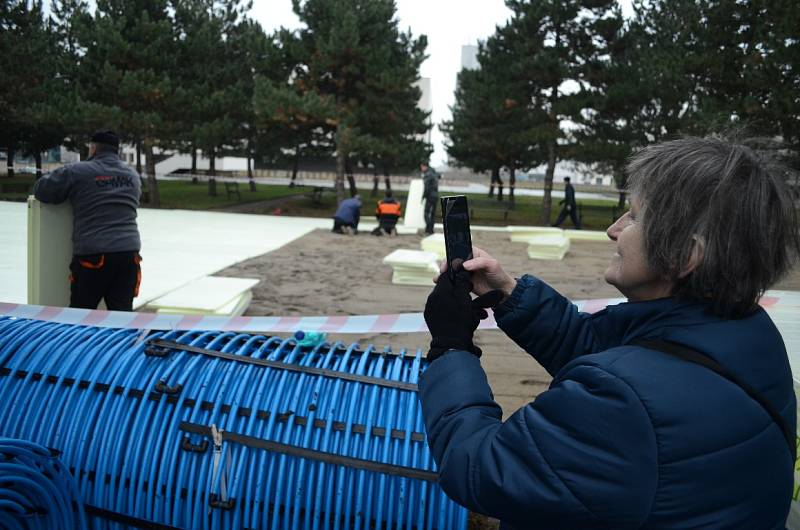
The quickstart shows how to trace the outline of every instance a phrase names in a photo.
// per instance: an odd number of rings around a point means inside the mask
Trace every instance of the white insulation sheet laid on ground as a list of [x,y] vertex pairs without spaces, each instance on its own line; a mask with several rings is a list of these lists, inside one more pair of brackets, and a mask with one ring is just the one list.
[[610,241],[610,239],[605,231],[586,230],[566,229],[564,231],[564,235],[573,241]]
[[539,235],[533,236],[528,239],[528,255],[530,259],[560,260],[564,258],[570,247],[570,239],[561,234],[549,234],[547,235]]
[[225,315],[234,316],[235,311],[240,310],[242,315],[247,306],[242,308],[242,300],[252,300],[251,289],[261,281],[256,279],[206,276],[192,281],[173,291],[148,303],[146,308],[165,313],[208,314]]
[[506,230],[510,235],[510,240],[513,242],[522,242],[527,243],[530,238],[537,235],[562,234],[564,232],[561,228],[555,227],[520,226],[507,226]]
[[[134,301],[134,308],[141,307],[148,302],[184,285],[191,280],[212,274],[242,261],[277,249],[317,228],[331,229],[332,221],[327,219],[239,214],[203,211],[140,209],[137,214],[142,243],[142,282],[139,296]],[[27,303],[27,208],[26,203],[0,202],[0,301],[21,304]],[[61,277],[67,282],[69,272],[66,268]]]
[[422,239],[420,243],[421,249],[424,251],[435,253],[439,259],[445,259],[446,255],[444,233],[434,233]]
[[383,263],[392,267],[393,271],[392,279],[392,283],[398,284],[417,285],[432,285],[432,278],[437,274],[439,270],[437,262],[438,257],[436,253],[418,250],[398,249],[388,255],[383,259]]

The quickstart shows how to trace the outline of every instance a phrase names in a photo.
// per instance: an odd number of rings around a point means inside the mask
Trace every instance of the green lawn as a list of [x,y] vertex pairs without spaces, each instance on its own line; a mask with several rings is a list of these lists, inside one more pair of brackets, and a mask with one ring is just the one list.
[[[502,226],[510,224],[517,225],[539,225],[542,207],[542,198],[533,196],[517,196],[513,209],[507,209],[507,195],[502,203],[494,199],[490,199],[484,194],[466,194],[472,206],[471,224],[476,225]],[[314,203],[310,197],[303,197],[281,205],[281,215],[315,217],[332,217],[336,202],[334,193],[326,190],[319,204]],[[583,216],[583,227],[587,229],[604,230],[612,223],[612,207],[616,205],[616,200],[589,199],[577,201],[584,206],[601,207],[602,211],[586,210]],[[376,197],[371,197],[371,188],[365,189],[359,189],[364,205],[362,209],[362,218],[371,218],[376,202],[384,196],[382,188]],[[555,221],[559,211],[558,199],[554,198],[551,214],[551,222]],[[407,191],[397,191],[394,195],[405,207],[407,200]],[[569,217],[561,227],[572,228]],[[269,210],[261,213],[271,213]]]
[[28,174],[22,174],[11,178],[4,176],[0,177],[0,200],[19,201],[25,201],[27,197],[32,191],[33,184],[36,176]]
[[[335,211],[336,199],[332,190],[326,189],[318,203],[311,198],[312,186],[297,186],[256,184],[256,192],[250,192],[247,183],[239,183],[241,202],[235,195],[228,198],[222,181],[217,181],[217,197],[208,196],[208,185],[205,181],[193,185],[190,181],[176,180],[159,180],[161,208],[202,210],[221,209],[238,204],[255,203],[253,209],[256,213],[273,214],[279,211],[280,215],[330,218]],[[503,203],[489,198],[484,194],[468,194],[472,209],[472,225],[540,225],[542,197],[517,196],[513,210],[508,207],[508,197],[506,193]],[[587,207],[601,207],[600,211],[587,209],[583,214],[583,227],[587,229],[604,230],[612,221],[612,209],[617,200],[582,199],[577,202]],[[0,177],[0,200],[24,201],[28,193],[18,188],[26,184],[32,187],[34,180],[33,175],[23,175],[12,178]],[[371,183],[358,183],[364,186],[358,189],[364,201],[362,216],[366,219],[371,218],[377,200],[383,197],[383,189],[379,190],[378,196],[371,197]],[[552,223],[560,210],[558,199],[554,197],[551,214]],[[407,192],[398,190],[395,195],[405,207]],[[571,222],[568,218],[562,226],[571,229]],[[257,205],[261,201],[272,201],[268,204]],[[10,184],[7,191],[4,184]]]
[[237,204],[282,198],[303,193],[303,188],[293,188],[283,185],[261,185],[257,184],[255,192],[249,191],[248,183],[239,183],[239,192],[241,196],[241,202],[234,194],[228,198],[223,181],[217,181],[217,195],[213,197],[208,195],[208,183],[203,181],[193,185],[190,181],[160,180],[158,184],[161,204],[161,208],[170,209],[181,209],[204,210],[222,208]]

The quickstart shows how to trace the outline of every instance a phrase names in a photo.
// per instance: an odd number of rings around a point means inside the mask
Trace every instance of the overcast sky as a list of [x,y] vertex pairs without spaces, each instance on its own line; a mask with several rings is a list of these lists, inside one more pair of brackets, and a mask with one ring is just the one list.
[[[434,152],[431,165],[437,166],[444,163],[446,156],[443,145],[443,138],[435,124],[450,117],[449,106],[453,105],[456,76],[460,69],[461,47],[466,44],[476,44],[478,40],[484,40],[494,32],[496,26],[505,22],[511,14],[502,0],[396,0],[399,28],[404,31],[410,29],[414,37],[424,33],[428,37],[427,59],[421,67],[421,76],[431,78],[433,133]],[[262,24],[268,33],[282,26],[294,29],[300,27],[300,22],[292,10],[291,0],[262,0],[254,2],[250,15]],[[630,0],[621,0],[625,13],[630,12]]]

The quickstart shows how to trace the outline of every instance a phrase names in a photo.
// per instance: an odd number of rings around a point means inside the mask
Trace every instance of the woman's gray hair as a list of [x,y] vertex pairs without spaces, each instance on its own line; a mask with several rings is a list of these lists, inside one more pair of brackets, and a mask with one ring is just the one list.
[[[800,236],[795,205],[785,181],[785,168],[742,143],[735,143],[716,136],[702,138],[690,137],[651,145],[633,155],[627,166],[631,193],[640,202],[642,230],[648,264],[657,273],[677,281],[675,295],[685,298],[710,300],[713,313],[728,317],[741,317],[753,311],[761,295],[795,265],[795,259],[800,253]],[[691,257],[695,243],[702,246],[702,260],[697,268],[685,278],[679,279],[679,273]]]

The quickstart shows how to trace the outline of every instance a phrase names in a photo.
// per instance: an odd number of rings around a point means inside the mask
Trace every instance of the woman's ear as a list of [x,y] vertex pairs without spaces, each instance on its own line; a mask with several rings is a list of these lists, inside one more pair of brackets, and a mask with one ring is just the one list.
[[686,263],[679,273],[678,278],[682,279],[686,277],[699,267],[703,260],[705,249],[705,243],[701,236],[695,235],[692,238],[692,248],[688,259]]

